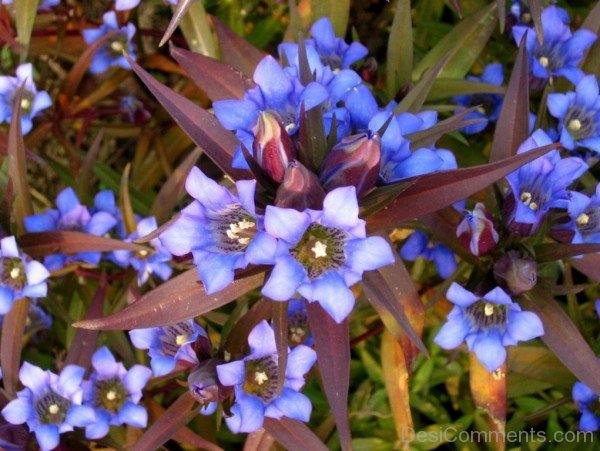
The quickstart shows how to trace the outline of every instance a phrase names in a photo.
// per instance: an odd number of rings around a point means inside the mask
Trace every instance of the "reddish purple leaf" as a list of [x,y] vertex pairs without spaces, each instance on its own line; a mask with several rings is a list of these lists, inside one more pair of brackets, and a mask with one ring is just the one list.
[[[276,344],[278,357],[278,368],[287,368],[288,348],[288,328],[287,315],[288,301],[284,302],[272,301],[271,305],[272,309],[272,323],[274,327]],[[277,387],[278,393],[281,393],[282,388],[285,381],[284,378],[278,378],[278,382]]]
[[336,323],[326,311],[317,302],[307,303],[307,311],[310,330],[314,338],[315,347],[318,357],[317,362],[322,378],[323,388],[332,411],[338,429],[342,450],[351,450],[351,436],[348,415],[348,398],[350,367],[349,321],[347,317],[340,325]]
[[546,243],[534,247],[535,251],[536,259],[539,262],[544,262],[553,261],[585,254],[598,253],[600,252],[600,244],[585,243],[583,244],[557,243]]
[[263,268],[255,267],[242,273],[239,278],[226,288],[216,293],[210,295],[206,294],[202,285],[198,279],[196,269],[191,269],[150,291],[121,311],[99,319],[85,320],[75,323],[73,327],[96,330],[127,330],[168,325],[187,320],[211,311],[228,303],[240,296],[262,285],[265,277]]
[[579,259],[574,259],[570,261],[571,265],[584,274],[595,281],[600,282],[600,254],[589,254]]
[[310,429],[302,422],[285,417],[278,420],[266,417],[265,416],[264,427],[265,430],[287,449],[292,450],[326,451],[328,449]]
[[535,27],[539,42],[543,44],[543,38],[542,19],[541,17],[542,13],[542,4],[537,0],[528,0],[529,7],[533,23]]
[[229,64],[250,78],[252,77],[256,66],[265,55],[264,53],[236,34],[236,33],[213,16],[212,19],[219,40],[222,60]]
[[70,254],[75,254],[81,252],[101,252],[110,251],[118,249],[137,251],[145,250],[145,247],[135,244],[108,238],[90,235],[86,233],[75,231],[53,231],[49,232],[27,233],[19,238],[19,243],[24,252],[33,257],[40,257],[59,253]]
[[4,316],[3,323],[2,332],[0,340],[0,349],[3,386],[9,395],[14,396],[17,386],[18,376],[20,365],[20,360],[23,343],[24,333],[29,307],[29,300],[26,298],[21,298],[13,303],[11,310]]
[[195,0],[178,0],[176,7],[170,22],[158,46],[163,46],[170,38],[179,25],[179,24]]

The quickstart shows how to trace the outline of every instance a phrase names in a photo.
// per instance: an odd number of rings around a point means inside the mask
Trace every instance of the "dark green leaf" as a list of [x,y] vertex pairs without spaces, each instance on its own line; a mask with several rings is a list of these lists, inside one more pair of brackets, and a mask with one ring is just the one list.
[[397,0],[395,7],[395,12],[387,43],[386,78],[386,90],[389,97],[394,98],[396,94],[403,86],[411,83],[411,76],[413,68],[413,36],[411,14],[411,4],[410,0]]

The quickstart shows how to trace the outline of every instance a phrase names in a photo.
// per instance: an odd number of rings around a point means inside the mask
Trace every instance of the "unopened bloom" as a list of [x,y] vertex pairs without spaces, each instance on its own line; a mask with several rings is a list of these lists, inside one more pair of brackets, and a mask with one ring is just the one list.
[[537,262],[529,256],[523,255],[520,251],[510,250],[494,263],[493,271],[495,279],[502,288],[512,295],[518,295],[534,288],[537,282]]
[[482,203],[477,203],[472,211],[467,213],[457,227],[456,234],[462,246],[471,252],[474,256],[480,256],[485,255],[494,249],[499,240],[499,236],[494,227],[493,218]]
[[[231,408],[232,417],[226,418],[226,423],[233,432],[254,432],[262,427],[265,416],[277,419],[286,417],[305,422],[309,420],[312,408],[310,401],[307,397],[299,392],[305,383],[304,376],[315,363],[317,357],[315,351],[305,345],[298,345],[288,353],[286,369],[278,368],[278,357],[274,331],[264,319],[249,333],[248,340],[251,353],[242,360],[231,362],[217,366],[218,377],[222,385],[234,387],[235,403]],[[278,380],[284,378],[282,391],[278,393]]]
[[297,157],[297,152],[291,138],[285,129],[277,113],[269,111],[264,111],[259,114],[257,122],[253,130],[255,136],[252,149],[254,158],[258,164],[270,178],[279,183],[283,181],[285,171],[291,161]]
[[204,415],[210,415],[215,411],[218,404],[227,398],[232,394],[233,390],[230,386],[225,387],[220,381],[217,374],[217,367],[225,363],[224,359],[210,358],[202,361],[199,364],[188,376],[188,386],[192,395],[201,405],[200,413]]
[[598,83],[595,75],[586,75],[576,85],[576,92],[567,92],[566,94],[556,93],[548,95],[548,108],[550,112],[559,122],[560,141],[567,149],[572,150],[578,147],[585,147],[591,149],[595,152],[600,153],[600,97]]
[[275,202],[275,206],[286,208],[294,208],[300,211],[304,210],[308,208],[315,209],[321,208],[325,196],[325,192],[316,174],[309,170],[298,161],[292,160],[285,171],[282,183],[277,190]]
[[207,293],[213,293],[224,288],[233,281],[235,269],[244,268],[250,264],[268,264],[273,262],[277,244],[275,239],[262,231],[262,219],[256,214],[254,200],[256,180],[236,181],[237,197],[202,173],[201,169],[193,168],[186,181],[186,191],[196,199],[182,211],[180,216],[173,225],[160,235],[159,239],[170,253],[180,256],[192,252],[200,277],[204,284]]
[[433,242],[422,232],[418,231],[414,231],[406,241],[400,251],[400,255],[404,260],[413,261],[420,257],[428,261],[433,261],[438,274],[443,278],[448,278],[453,274],[457,267],[456,259],[454,254],[449,248],[442,244]]
[[12,401],[2,410],[2,414],[7,421],[12,424],[18,424],[27,423],[28,427],[35,435],[40,448],[44,451],[54,449],[59,443],[59,435],[65,432],[72,431],[77,422],[78,416],[73,414],[73,409],[82,402],[82,380],[85,372],[84,368],[74,365],[67,365],[59,375],[43,370],[24,361],[19,373],[19,378],[25,388],[17,393],[17,398]]
[[16,77],[6,76],[0,76],[0,122],[4,122],[11,123],[14,100],[21,86],[25,86],[21,100],[21,130],[24,135],[28,133],[33,127],[32,119],[42,111],[48,108],[52,105],[52,101],[49,95],[46,91],[38,91],[34,83],[33,76],[33,67],[31,63],[27,63],[19,66],[16,70]]
[[336,322],[340,322],[349,315],[353,307],[355,299],[349,287],[361,280],[363,271],[376,269],[394,262],[392,250],[386,240],[381,237],[366,237],[365,222],[358,218],[358,205],[354,186],[335,189],[327,194],[323,203],[323,210],[306,210],[302,212],[296,210],[267,206],[265,217],[265,228],[270,235],[278,239],[278,252],[275,266],[269,278],[263,287],[262,294],[274,300],[285,301],[293,297],[296,291],[309,301],[318,301]]
[[114,357],[105,346],[96,351],[92,357],[92,365],[94,369],[89,379],[83,383],[84,393],[84,405],[74,407],[68,416],[74,426],[85,427],[87,439],[98,439],[108,435],[110,425],[119,426],[125,424],[141,428],[146,427],[147,421],[147,413],[145,408],[139,404],[142,396],[142,390],[152,375],[151,370],[141,365],[135,365],[127,371],[122,363],[116,361]]
[[186,321],[167,326],[132,330],[129,333],[132,342],[137,349],[147,349],[150,360],[150,365],[155,376],[159,377],[167,374],[174,370],[179,361],[189,364],[197,364],[197,358],[193,347],[199,337],[208,337],[203,328],[191,320]]
[[579,429],[583,431],[597,431],[600,427],[600,400],[598,394],[594,393],[591,389],[581,382],[577,382],[573,385],[572,394],[573,399],[576,403],[579,410],[582,414],[579,423]]
[[105,72],[111,67],[118,66],[124,69],[131,69],[131,66],[123,54],[123,52],[127,52],[130,57],[135,60],[135,45],[132,40],[136,31],[135,24],[129,23],[123,27],[119,27],[116,15],[114,11],[109,11],[103,15],[103,25],[95,29],[87,29],[83,30],[83,36],[87,44],[91,44],[110,32],[117,32],[114,36],[108,39],[97,51],[92,59],[90,66],[90,72],[97,74]]
[[447,321],[434,339],[435,343],[445,349],[453,349],[457,347],[464,341],[470,351],[474,352],[481,363],[491,372],[496,370],[506,361],[506,353],[505,346],[515,345],[520,341],[529,340],[544,335],[543,324],[535,313],[522,311],[519,305],[513,302],[508,294],[498,287],[482,296],[478,296],[455,283],[451,284],[446,296],[455,306],[448,316]]
[[50,274],[44,265],[19,252],[14,235],[0,239],[0,315],[4,315],[10,311],[14,301],[24,297],[29,297],[34,298],[41,297],[45,297],[47,293],[47,280]]

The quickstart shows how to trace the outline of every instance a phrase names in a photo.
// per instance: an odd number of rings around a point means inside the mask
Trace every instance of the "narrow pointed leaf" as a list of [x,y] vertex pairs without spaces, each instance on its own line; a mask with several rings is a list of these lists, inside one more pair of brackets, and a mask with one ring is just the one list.
[[179,24],[181,30],[191,50],[208,56],[217,57],[217,46],[209,18],[204,7],[204,2],[198,1],[193,1],[189,9],[188,13],[184,15]]
[[539,42],[543,44],[544,36],[543,38],[542,19],[541,17],[542,13],[542,5],[539,0],[528,0],[529,7],[531,15],[532,21],[534,25]]
[[496,126],[489,161],[494,162],[507,158],[516,154],[518,148],[529,135],[529,77],[528,58],[525,38],[521,43],[515,63],[503,102],[499,118]]
[[536,259],[539,262],[545,262],[568,258],[580,255],[595,253],[600,253],[600,244],[588,243],[581,244],[559,243],[545,243],[534,247],[535,251]]
[[542,321],[544,328],[542,339],[548,347],[570,370],[577,378],[593,390],[596,394],[600,394],[600,380],[598,376],[600,372],[600,362],[577,328],[555,299],[537,286],[522,298],[521,303],[525,310],[530,310],[537,314]]
[[389,97],[393,98],[396,94],[403,86],[411,83],[411,76],[413,68],[413,36],[411,14],[411,4],[410,0],[397,0],[395,7],[395,12],[387,43],[386,78],[386,90]]
[[79,196],[82,201],[87,200],[89,196],[90,182],[92,179],[94,166],[102,144],[105,132],[105,128],[101,128],[97,134],[88,150],[78,173],[77,180],[75,181],[77,189],[76,190]]
[[197,86],[201,88],[212,101],[227,99],[239,99],[243,97],[247,87],[251,87],[252,81],[239,71],[228,64],[207,56],[182,49],[172,44],[170,46],[170,52],[174,59],[180,64]]
[[[287,315],[288,301],[284,302],[272,302],[272,319],[271,321],[274,327],[276,344],[278,357],[277,367],[281,369],[283,368],[287,368],[288,348],[288,328]],[[277,385],[277,392],[281,393],[282,388],[285,381],[284,378],[278,378]]]
[[316,106],[310,110],[306,111],[303,104],[301,108],[299,130],[298,134],[299,154],[300,161],[308,168],[314,171],[319,167],[324,157],[327,150],[327,141],[323,124],[321,106]]
[[430,102],[435,100],[446,99],[453,96],[472,94],[505,94],[506,88],[502,86],[497,86],[492,84],[460,79],[439,78],[436,79],[427,99]]
[[558,146],[558,144],[552,144],[493,163],[473,167],[440,172],[407,179],[406,182],[415,182],[405,190],[390,204],[367,219],[368,229],[372,231],[387,229],[450,205],[479,191],[527,163],[537,158]]
[[213,115],[181,95],[160,83],[133,60],[128,59],[133,69],[144,83],[178,124],[199,147],[203,148],[206,154],[221,170],[237,180],[251,177],[248,171],[233,169],[231,163],[238,141],[232,133],[224,129]]
[[416,113],[420,111],[430,92],[436,79],[444,65],[448,61],[449,55],[446,55],[434,64],[430,69],[423,73],[418,83],[415,84],[394,110],[395,113],[408,112]]
[[169,24],[158,46],[163,46],[170,38],[179,25],[183,18],[186,14],[194,1],[195,0],[179,0],[176,5],[173,9],[173,15]]
[[[585,73],[594,73],[600,79],[600,41],[596,40],[594,44],[587,52],[582,68]],[[586,18],[581,27],[581,28],[590,30],[597,34],[600,34],[600,2],[597,2]]]
[[337,36],[345,36],[346,34],[348,24],[350,8],[350,0],[311,0],[310,3],[313,20],[314,21],[322,17],[330,17],[335,32]]
[[29,308],[29,300],[26,298],[21,298],[13,303],[11,310],[4,316],[3,325],[1,332],[0,345],[1,364],[3,385],[9,395],[14,396],[16,391],[20,364],[21,351],[22,351],[25,326]]
[[579,259],[575,259],[571,260],[571,265],[584,274],[595,281],[600,283],[600,254],[588,254]]
[[284,417],[278,420],[273,418],[265,417],[264,426],[265,430],[287,449],[292,450],[299,450],[324,451],[328,449],[310,429],[304,423],[290,418]]
[[225,289],[210,295],[205,293],[203,286],[199,281],[196,269],[191,269],[150,291],[121,311],[99,319],[81,321],[74,324],[74,327],[97,330],[127,330],[161,326],[191,319],[215,309],[260,286],[264,280],[264,271],[257,274],[258,269],[254,267],[254,273],[248,271],[245,276],[241,276]]
[[315,342],[315,348],[318,357],[317,362],[322,378],[323,388],[332,411],[339,435],[342,449],[348,451],[351,447],[351,436],[348,415],[348,398],[350,366],[349,322],[347,318],[338,325],[323,308],[317,302],[307,303],[309,326]]
[[470,366],[469,376],[471,392],[475,406],[485,411],[487,415],[489,429],[495,433],[491,435],[496,443],[496,449],[504,449],[503,439],[506,425],[507,399],[507,366],[505,362],[496,372],[491,373],[481,364],[474,353],[469,352]]
[[289,16],[289,24],[286,30],[283,41],[286,42],[295,42],[298,35],[302,30],[303,27],[301,18],[298,9],[297,0],[288,0]]
[[506,0],[496,0],[497,5],[498,9],[499,20],[500,28],[500,32],[503,33],[505,29],[506,23]]
[[260,429],[252,433],[248,434],[244,443],[243,451],[268,451],[272,449],[275,439],[264,429]]
[[25,62],[27,59],[27,52],[28,50],[34,23],[37,12],[38,0],[15,0],[15,18],[18,40],[25,50],[21,52],[20,56],[21,62]]
[[120,190],[120,210],[127,233],[130,234],[136,230],[137,224],[131,202],[129,191],[129,176],[131,168],[131,163],[128,163],[125,168],[121,179]]
[[251,78],[257,65],[265,54],[252,45],[214,17],[212,17],[213,22],[219,41],[222,60],[229,64],[247,76]]

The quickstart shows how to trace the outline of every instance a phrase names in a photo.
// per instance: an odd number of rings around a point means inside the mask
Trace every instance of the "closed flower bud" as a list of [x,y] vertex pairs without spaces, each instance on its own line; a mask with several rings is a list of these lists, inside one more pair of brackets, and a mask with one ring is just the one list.
[[499,240],[499,236],[494,227],[493,219],[482,203],[477,203],[472,212],[468,212],[458,226],[456,233],[460,243],[475,256],[481,256],[485,255],[494,249]]
[[321,167],[320,179],[327,192],[339,187],[348,186],[355,186],[358,199],[375,186],[379,174],[381,153],[380,140],[377,135],[370,136],[366,133],[355,135],[344,138],[335,146],[325,158]]
[[511,295],[517,295],[530,290],[537,284],[537,264],[532,258],[523,256],[520,252],[514,251],[509,251],[496,262],[494,266],[494,276],[497,282],[508,291]]
[[282,184],[278,188],[276,196],[275,205],[284,208],[293,208],[302,211],[308,208],[313,209],[321,209],[325,193],[316,175],[300,163],[293,160],[286,169]]
[[219,402],[227,398],[232,392],[231,387],[224,387],[219,381],[216,370],[216,366],[225,363],[220,359],[209,359],[200,363],[196,370],[192,371],[188,377],[188,383],[191,394],[200,404],[205,405],[212,402]]
[[277,113],[270,111],[265,111],[260,114],[256,125],[253,131],[255,138],[253,144],[253,151],[255,159],[259,165],[273,180],[279,183],[283,181],[285,171],[290,161],[296,158],[297,153],[292,141],[288,133],[285,129]]

